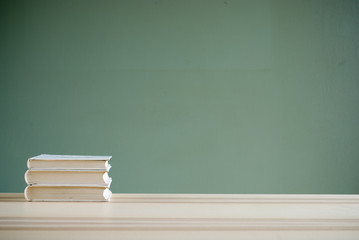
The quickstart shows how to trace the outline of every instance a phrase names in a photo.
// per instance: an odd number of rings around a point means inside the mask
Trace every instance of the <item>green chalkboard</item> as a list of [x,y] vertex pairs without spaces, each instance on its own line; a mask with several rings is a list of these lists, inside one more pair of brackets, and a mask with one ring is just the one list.
[[43,153],[53,154],[112,155],[110,175],[113,179],[112,192],[120,193],[359,193],[359,24],[359,1],[287,1],[183,0],[101,1],[88,0],[36,1],[12,1],[1,1],[0,14],[0,111],[1,115],[0,136],[0,192],[22,192],[25,187],[24,176],[27,158]]

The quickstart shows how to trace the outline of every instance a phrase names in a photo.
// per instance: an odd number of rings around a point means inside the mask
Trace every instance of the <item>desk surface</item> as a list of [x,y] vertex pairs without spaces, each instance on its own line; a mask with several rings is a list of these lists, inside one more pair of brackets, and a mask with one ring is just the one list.
[[214,194],[114,194],[110,202],[26,202],[22,194],[11,194],[1,193],[0,198],[0,239],[96,239],[100,238],[111,239],[218,239],[237,239],[241,237],[249,239],[359,239],[359,195],[250,195]]

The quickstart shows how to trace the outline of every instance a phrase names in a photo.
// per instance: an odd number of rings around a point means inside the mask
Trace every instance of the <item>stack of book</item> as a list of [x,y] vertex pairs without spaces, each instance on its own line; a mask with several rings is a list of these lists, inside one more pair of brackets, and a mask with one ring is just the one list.
[[112,156],[93,156],[71,155],[56,155],[42,154],[28,159],[27,163],[28,169],[25,174],[25,180],[28,185],[25,190],[25,198],[29,201],[109,201],[111,197],[112,193],[109,189],[112,180],[107,173],[112,166],[108,163]]

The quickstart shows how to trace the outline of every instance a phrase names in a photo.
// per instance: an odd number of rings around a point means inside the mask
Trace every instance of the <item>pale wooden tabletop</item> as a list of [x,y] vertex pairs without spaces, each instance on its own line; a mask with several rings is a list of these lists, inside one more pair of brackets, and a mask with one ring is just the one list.
[[18,193],[0,193],[0,239],[137,239],[274,239],[359,239],[359,195],[259,195],[223,194],[114,194],[110,202],[25,202],[23,194]]

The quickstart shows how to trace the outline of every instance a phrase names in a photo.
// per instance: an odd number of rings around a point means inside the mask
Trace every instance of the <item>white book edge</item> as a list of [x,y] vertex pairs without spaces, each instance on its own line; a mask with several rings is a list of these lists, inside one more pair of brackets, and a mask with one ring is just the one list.
[[40,155],[29,158],[29,159],[36,160],[100,160],[107,161],[111,159],[113,157],[111,156],[104,156],[86,155],[63,155],[45,154],[40,154]]
[[91,172],[93,171],[98,172],[108,172],[111,168],[112,167],[109,163],[107,167],[108,168],[89,168],[85,167],[83,168],[30,168],[28,165],[28,170],[35,171],[74,171]]
[[112,196],[112,191],[107,188],[104,189],[103,194],[104,200],[85,200],[67,199],[30,199],[27,194],[27,189],[32,186],[27,186],[24,191],[24,196],[26,201],[37,202],[61,202],[59,201],[64,202],[109,202]]
[[33,160],[49,160],[47,161],[56,160],[70,160],[68,161],[75,160],[81,160],[108,161],[113,157],[111,156],[101,156],[83,155],[63,155],[45,154],[41,154],[30,158],[27,160],[27,165],[29,169],[30,165],[30,161]]
[[28,200],[26,201],[33,202],[109,202],[110,200],[111,199],[97,200],[84,200],[68,199],[31,199],[33,200]]
[[24,191],[24,195],[26,200],[29,201],[31,200],[29,199],[27,193],[27,188],[28,190],[29,186],[27,186]]
[[[103,185],[101,184],[61,184],[63,183],[55,184],[49,184],[33,183],[29,183],[28,176],[28,172],[31,171],[35,171],[33,170],[27,170],[24,175],[25,182],[29,185],[34,186],[66,186],[86,186],[84,185],[91,186],[100,185],[101,187],[103,186],[108,187],[110,186],[112,182],[112,178],[110,177],[109,176],[107,171],[101,171],[99,172],[104,172],[103,177],[105,183]],[[92,171],[87,171],[90,172]],[[63,171],[62,169],[61,171]]]
[[[28,184],[29,184],[29,182],[27,177],[29,170],[27,170],[24,175],[25,182]],[[26,190],[26,189],[25,188],[25,190]]]
[[103,196],[106,201],[110,201],[112,194],[112,192],[108,189],[110,188],[106,188],[103,193]]
[[72,184],[60,183],[58,184],[54,183],[50,184],[40,183],[36,183],[28,184],[28,186],[39,187],[89,187],[87,188],[95,187],[99,187],[110,188],[112,182],[112,178],[110,177],[109,176],[108,182],[104,184],[80,184],[82,183],[76,184]]

